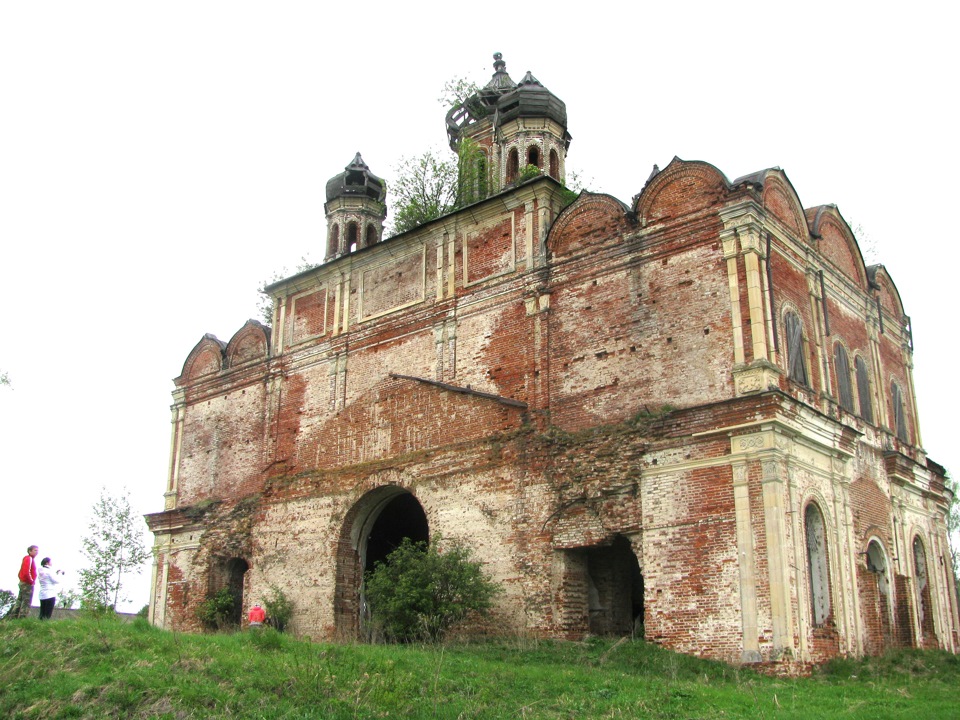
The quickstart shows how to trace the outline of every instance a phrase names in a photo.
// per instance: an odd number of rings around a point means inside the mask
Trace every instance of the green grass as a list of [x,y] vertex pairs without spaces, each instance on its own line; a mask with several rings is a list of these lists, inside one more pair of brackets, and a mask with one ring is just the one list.
[[142,620],[127,624],[111,619],[86,618],[42,623],[35,619],[0,622],[0,718],[272,718],[696,718],[960,718],[960,658],[946,653],[907,651],[862,661],[837,660],[805,679],[771,678],[746,669],[677,655],[640,641],[618,643],[608,639],[573,643],[518,639],[437,647],[316,644],[272,632],[207,635],[186,635],[157,630]]

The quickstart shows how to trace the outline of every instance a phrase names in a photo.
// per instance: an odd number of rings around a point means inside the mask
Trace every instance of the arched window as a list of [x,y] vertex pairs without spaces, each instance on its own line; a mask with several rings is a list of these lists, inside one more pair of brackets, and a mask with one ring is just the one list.
[[508,156],[506,174],[506,179],[507,183],[512,183],[516,181],[519,171],[519,157],[517,148],[512,148],[509,152]]
[[842,344],[837,342],[834,347],[834,361],[838,387],[838,393],[840,406],[846,411],[851,414],[855,412],[850,369],[847,352]]
[[831,602],[825,525],[821,511],[815,503],[811,502],[807,505],[804,518],[805,526],[810,599],[813,622],[818,626],[825,624],[831,616]]
[[368,224],[366,230],[365,236],[364,247],[368,247],[376,243],[378,240],[376,227],[372,224]]
[[483,200],[487,195],[487,165],[486,154],[482,151],[478,154],[477,161],[477,180],[478,200]]
[[330,235],[328,254],[329,258],[335,256],[339,250],[339,244],[340,230],[339,225],[334,224],[331,230]]
[[879,542],[875,540],[871,540],[868,546],[866,557],[867,570],[878,575],[878,586],[881,593],[885,598],[889,598],[889,580],[887,576],[887,565],[885,552]]
[[540,154],[538,146],[529,146],[527,153],[527,165],[533,165],[539,167],[540,165]]
[[787,343],[788,377],[795,382],[805,385],[809,385],[808,377],[804,355],[803,331],[801,322],[797,314],[792,311],[788,311],[785,316],[784,323]]
[[357,250],[359,238],[359,229],[357,224],[354,220],[347,224],[346,242],[349,253]]
[[559,158],[555,149],[551,149],[549,156],[549,175],[558,180],[560,179],[559,168]]
[[860,408],[860,417],[869,423],[873,423],[873,418],[869,375],[866,363],[862,356],[856,356],[855,361],[855,367],[857,382],[858,396]]
[[928,577],[926,555],[922,540],[919,536],[915,536],[913,545],[915,588],[917,593],[917,611],[920,628],[924,633],[933,631],[932,617],[929,606],[930,594],[928,588]]
[[905,443],[909,442],[904,402],[902,392],[896,381],[891,381],[891,401],[894,425],[897,438]]

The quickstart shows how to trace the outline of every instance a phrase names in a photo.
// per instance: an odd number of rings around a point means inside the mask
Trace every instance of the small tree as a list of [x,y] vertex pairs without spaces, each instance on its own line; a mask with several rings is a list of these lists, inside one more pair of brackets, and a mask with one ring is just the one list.
[[119,601],[128,599],[121,594],[123,577],[129,573],[140,574],[142,564],[151,556],[144,543],[143,519],[132,510],[127,490],[118,497],[111,496],[104,487],[99,499],[93,506],[88,535],[82,539],[81,552],[90,563],[90,567],[80,570],[79,577],[84,606],[99,610],[116,607]]
[[222,588],[198,605],[196,612],[198,618],[208,629],[221,630],[233,624],[232,619],[237,602],[237,598],[229,588]]
[[71,588],[64,588],[58,592],[57,604],[64,609],[72,609],[82,601],[82,594],[75,589]]
[[391,205],[395,208],[393,226],[393,234],[403,233],[449,212],[455,207],[458,197],[458,166],[456,160],[442,160],[435,151],[427,151],[417,158],[409,159],[402,159],[397,178],[391,185]]
[[16,597],[13,592],[5,589],[0,589],[0,617],[4,617],[6,614],[12,607],[15,601]]
[[953,479],[948,477],[946,481],[947,488],[953,493],[947,512],[947,530],[951,560],[958,599],[960,597],[960,483]]
[[405,642],[418,641],[439,642],[452,625],[472,612],[484,615],[488,614],[494,595],[502,589],[484,573],[480,562],[472,560],[470,550],[455,542],[441,552],[439,537],[428,544],[405,538],[397,549],[365,576],[366,597],[370,605],[372,621],[388,641]]
[[282,633],[292,616],[293,607],[291,602],[282,590],[275,585],[270,585],[270,595],[264,598],[264,608],[267,614],[267,622],[278,631]]

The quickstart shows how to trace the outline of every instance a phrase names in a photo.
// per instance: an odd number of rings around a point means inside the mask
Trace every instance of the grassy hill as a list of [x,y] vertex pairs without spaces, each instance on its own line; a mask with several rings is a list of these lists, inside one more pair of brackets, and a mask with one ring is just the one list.
[[112,619],[83,618],[42,623],[35,619],[0,622],[0,718],[24,718],[286,718],[804,718],[960,718],[960,657],[940,652],[902,651],[877,660],[837,661],[805,679],[770,678],[742,668],[685,657],[639,641],[595,640],[577,644],[519,639],[438,647],[315,644],[272,632],[196,636],[157,630],[141,620],[125,624]]

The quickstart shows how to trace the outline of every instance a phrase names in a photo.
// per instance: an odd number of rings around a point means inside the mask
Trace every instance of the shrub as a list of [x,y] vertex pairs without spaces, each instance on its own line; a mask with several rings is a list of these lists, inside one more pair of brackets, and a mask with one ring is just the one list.
[[15,601],[16,597],[13,592],[5,589],[0,589],[0,616],[4,616],[12,607]]
[[267,614],[267,622],[279,632],[283,632],[284,629],[289,622],[292,615],[293,608],[292,604],[286,596],[284,592],[275,585],[270,585],[270,596],[265,598],[263,602],[265,610]]
[[387,641],[405,642],[418,641],[439,642],[451,626],[472,612],[484,615],[488,614],[494,595],[502,589],[484,573],[480,562],[472,561],[470,550],[455,542],[441,552],[440,537],[428,544],[405,538],[399,547],[365,576],[366,597],[370,605],[373,624]]
[[223,588],[216,593],[202,602],[197,609],[197,616],[207,628],[219,630],[230,625],[236,604],[236,598],[229,588]]
[[529,164],[521,168],[518,179],[518,184],[539,176],[541,172],[540,168],[537,165]]

